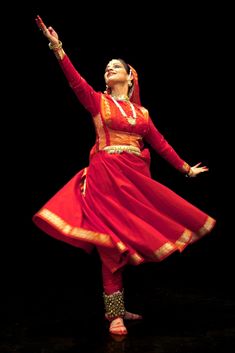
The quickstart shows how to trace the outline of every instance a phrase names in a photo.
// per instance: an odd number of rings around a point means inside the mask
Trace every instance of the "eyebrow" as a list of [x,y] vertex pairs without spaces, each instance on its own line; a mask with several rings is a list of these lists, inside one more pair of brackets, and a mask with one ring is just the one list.
[[108,64],[105,69],[105,70],[112,65],[119,65],[124,67],[121,62],[118,61],[111,64]]

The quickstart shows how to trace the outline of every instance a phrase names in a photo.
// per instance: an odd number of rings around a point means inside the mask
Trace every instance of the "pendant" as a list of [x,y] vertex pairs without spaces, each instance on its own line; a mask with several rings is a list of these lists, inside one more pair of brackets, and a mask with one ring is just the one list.
[[128,117],[127,120],[130,125],[135,125],[136,123],[136,119],[131,117]]

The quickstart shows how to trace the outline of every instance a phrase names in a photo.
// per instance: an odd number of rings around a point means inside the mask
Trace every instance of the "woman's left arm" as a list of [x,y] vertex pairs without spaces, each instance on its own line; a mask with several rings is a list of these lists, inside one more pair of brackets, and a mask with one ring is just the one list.
[[210,170],[205,166],[201,166],[201,162],[196,164],[197,165],[191,166],[181,158],[160,132],[158,130],[153,123],[149,116],[149,126],[148,131],[144,138],[153,148],[156,152],[166,160],[174,167],[183,173],[190,177],[194,177],[200,173]]

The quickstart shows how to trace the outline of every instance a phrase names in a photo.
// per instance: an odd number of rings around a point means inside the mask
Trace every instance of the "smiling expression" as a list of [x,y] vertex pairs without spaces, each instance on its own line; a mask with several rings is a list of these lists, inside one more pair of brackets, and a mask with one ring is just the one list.
[[118,60],[114,59],[110,61],[106,67],[104,76],[106,84],[109,86],[112,86],[113,84],[118,82],[123,83],[127,82],[129,78],[129,76],[127,72],[125,66]]

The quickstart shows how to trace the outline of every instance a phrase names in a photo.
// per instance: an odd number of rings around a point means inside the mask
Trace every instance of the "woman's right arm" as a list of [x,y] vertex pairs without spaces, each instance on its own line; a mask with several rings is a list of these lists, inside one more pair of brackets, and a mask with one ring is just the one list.
[[94,116],[98,114],[100,106],[100,93],[96,92],[77,71],[68,57],[64,51],[62,47],[62,43],[59,39],[58,35],[55,30],[51,27],[46,27],[41,18],[37,15],[36,22],[38,26],[44,35],[49,41],[49,47],[54,53],[59,62],[60,66],[64,73],[71,87],[79,100],[84,107]]

